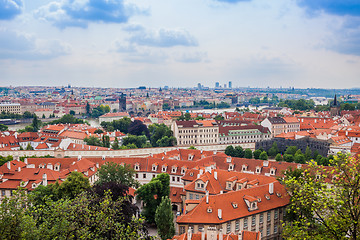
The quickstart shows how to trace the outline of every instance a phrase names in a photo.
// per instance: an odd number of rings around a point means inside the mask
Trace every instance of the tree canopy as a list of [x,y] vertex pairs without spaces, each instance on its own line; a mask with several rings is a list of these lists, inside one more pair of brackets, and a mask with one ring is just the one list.
[[142,213],[148,223],[155,223],[155,213],[157,208],[160,204],[163,197],[169,197],[170,191],[170,179],[169,174],[165,173],[161,173],[154,178],[148,183],[143,185],[137,189],[136,193],[138,199],[142,200],[144,204],[144,209]]
[[127,186],[135,188],[139,187],[139,182],[134,178],[135,174],[135,171],[130,165],[126,164],[123,166],[119,164],[112,162],[107,162],[101,166],[97,171],[98,175],[98,180],[96,181],[96,185],[100,185],[106,182],[114,182],[119,184],[123,184]]
[[285,175],[284,182],[291,197],[291,202],[286,217],[283,236],[288,239],[359,239],[360,235],[360,175],[358,174],[360,170],[360,164],[358,160],[347,155],[340,154],[329,160],[334,167],[327,167],[319,166],[316,162],[312,161],[307,169],[303,170],[298,169],[286,171]]

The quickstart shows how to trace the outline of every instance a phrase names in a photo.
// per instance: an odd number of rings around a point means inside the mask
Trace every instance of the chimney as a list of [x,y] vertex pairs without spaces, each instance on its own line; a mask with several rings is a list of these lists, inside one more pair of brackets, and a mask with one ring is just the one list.
[[210,192],[206,191],[206,204],[210,203],[209,202],[209,193]]
[[269,194],[273,194],[274,192],[274,183],[270,183],[269,186]]
[[217,176],[217,171],[214,171],[214,179],[217,180],[218,179]]
[[24,160],[25,165],[26,164],[28,164],[28,159],[26,157]]
[[223,240],[223,231],[221,228],[219,231],[219,240]]
[[187,236],[187,240],[191,240],[192,238],[192,229],[190,226],[188,229]]
[[203,169],[200,169],[200,170],[199,174],[202,175],[203,173]]
[[81,155],[78,155],[78,160],[81,160],[82,156],[81,158]]
[[218,218],[221,219],[222,219],[222,210],[220,209],[218,209]]
[[96,168],[99,168],[99,163],[96,163]]
[[102,160],[105,160],[106,158],[106,156],[104,154],[102,157]]
[[9,160],[7,163],[7,167],[10,171],[11,169],[11,162]]
[[21,167],[18,167],[18,172],[22,171],[21,170]]
[[47,175],[45,172],[43,175],[43,185],[46,186],[47,186]]

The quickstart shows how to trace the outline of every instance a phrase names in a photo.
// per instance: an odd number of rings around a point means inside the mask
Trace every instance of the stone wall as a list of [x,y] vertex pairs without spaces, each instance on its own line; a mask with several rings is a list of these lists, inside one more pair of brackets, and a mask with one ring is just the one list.
[[307,147],[308,145],[312,152],[318,151],[319,154],[323,156],[327,156],[330,148],[330,143],[324,140],[315,139],[307,137],[302,138],[294,140],[290,139],[279,138],[275,138],[268,140],[261,141],[256,143],[255,149],[263,148],[266,151],[271,148],[273,143],[276,142],[280,152],[284,153],[287,147],[290,146],[297,146],[304,154]]
[[[119,150],[97,151],[66,151],[61,149],[51,150],[34,150],[4,151],[0,151],[0,156],[5,156],[12,155],[16,159],[22,156],[33,156],[35,155],[39,157],[48,155],[53,156],[58,158],[69,157],[76,157],[80,156],[85,157],[126,157],[147,156],[151,154],[156,154],[168,151],[179,149],[186,149],[189,147],[180,147],[174,146],[172,147],[146,148],[133,149]],[[249,148],[254,151],[255,147],[255,143],[243,143],[241,144],[233,144],[213,145],[209,145],[195,146],[197,150],[212,151],[225,151],[225,148],[229,145],[238,146],[242,146],[244,149]]]

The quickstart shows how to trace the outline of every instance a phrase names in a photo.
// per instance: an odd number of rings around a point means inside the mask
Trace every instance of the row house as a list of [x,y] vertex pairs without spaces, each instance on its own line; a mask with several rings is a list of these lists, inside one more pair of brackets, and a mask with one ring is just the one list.
[[[185,200],[199,200],[207,194],[211,195],[215,195],[224,193],[232,191],[237,191],[246,188],[250,188],[276,181],[276,178],[273,177],[248,173],[231,171],[218,169],[205,168],[200,170],[196,179],[186,185],[184,188],[186,195]],[[185,211],[190,211],[193,209],[189,207]],[[186,203],[184,205],[188,206]]]
[[261,126],[257,125],[235,126],[226,126],[220,125],[219,128],[219,143],[222,144],[236,144],[245,143],[258,142],[263,140],[267,140],[271,138],[271,133],[268,128]]
[[355,143],[360,143],[360,127],[358,126],[350,126],[348,127],[343,127],[338,133],[339,136],[345,136],[351,140],[353,145]]
[[269,117],[267,118],[261,122],[261,126],[266,127],[270,130],[272,137],[274,137],[278,135],[283,133],[294,132],[300,131],[300,124],[298,120],[294,117]]
[[172,130],[177,141],[177,145],[180,146],[201,145],[218,144],[218,134],[219,128],[217,122],[214,120],[206,120],[198,121],[192,120],[190,121],[174,121],[172,125]]
[[260,240],[261,236],[260,232],[254,232],[241,230],[238,234],[231,233],[229,234],[223,234],[222,230],[220,230],[218,234],[216,228],[209,227],[207,231],[203,231],[195,233],[193,231],[190,227],[188,231],[189,232],[174,236],[171,240],[218,240],[216,239],[223,240]]
[[238,232],[243,230],[255,232],[260,232],[262,239],[278,239],[281,235],[281,222],[285,213],[285,207],[290,203],[290,198],[287,193],[285,188],[277,181],[260,186],[251,188],[245,188],[238,191],[233,191],[226,193],[214,195],[207,194],[200,200],[193,202],[195,206],[192,210],[177,218],[176,222],[178,226],[178,232],[181,234],[188,232],[189,228],[195,232],[207,232],[209,228],[216,229],[217,233],[222,232],[228,234],[233,233],[238,234]]

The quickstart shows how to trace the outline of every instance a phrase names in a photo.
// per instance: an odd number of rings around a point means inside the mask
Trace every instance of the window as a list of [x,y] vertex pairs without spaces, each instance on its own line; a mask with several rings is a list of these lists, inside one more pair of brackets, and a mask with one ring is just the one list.
[[230,222],[228,223],[227,224],[227,228],[226,226],[227,232],[228,233],[232,232],[231,231],[231,226]]
[[135,178],[138,178],[138,174],[136,172]]
[[143,176],[144,180],[146,177],[146,173],[144,173]]
[[173,182],[175,182],[175,176],[173,176],[172,179]]
[[198,200],[199,200],[199,195],[197,194],[195,194],[195,199]]
[[235,230],[238,231],[240,227],[240,221],[238,220],[236,220],[235,225]]
[[267,222],[270,222],[271,218],[271,212],[267,212]]
[[278,229],[278,227],[275,223],[274,228],[274,234],[277,233]]
[[5,190],[2,190],[1,192],[2,196],[5,196]]
[[278,210],[277,208],[274,212],[274,219],[278,219]]
[[261,213],[259,217],[259,222],[262,223],[263,223],[263,213]]
[[268,226],[267,229],[266,234],[267,236],[270,235],[270,226]]
[[252,217],[252,226],[255,226],[256,224],[256,217],[254,214]]
[[193,200],[191,199],[193,199],[193,194],[191,193],[189,193],[189,199]]
[[185,232],[185,226],[180,226],[180,230],[179,228],[180,234],[186,233]]
[[244,220],[244,224],[243,229],[247,229],[248,227],[248,220],[246,217]]

